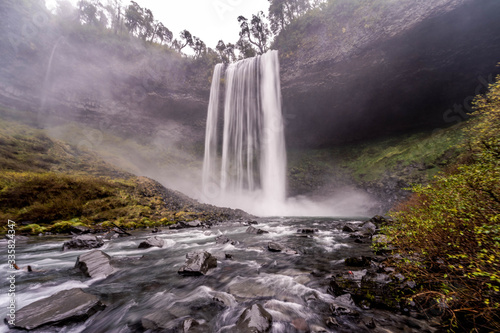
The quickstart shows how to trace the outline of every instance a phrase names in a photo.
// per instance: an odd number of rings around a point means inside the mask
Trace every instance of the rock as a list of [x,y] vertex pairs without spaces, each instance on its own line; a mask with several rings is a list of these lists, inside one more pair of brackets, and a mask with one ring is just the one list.
[[335,328],[340,326],[338,322],[335,318],[331,317],[328,317],[326,320],[326,325],[330,328]]
[[79,288],[66,290],[57,293],[47,298],[36,301],[17,311],[16,314],[15,328],[31,330],[44,325],[51,324],[65,323],[83,321],[104,308],[98,297],[85,292]]
[[229,244],[234,245],[238,244],[238,242],[229,238],[228,237],[224,235],[219,235],[221,236],[216,237],[216,243],[219,244],[224,244],[231,243]]
[[268,250],[272,252],[280,252],[288,254],[297,254],[297,252],[281,244],[274,242],[269,242],[268,245]]
[[264,309],[261,304],[255,304],[245,309],[239,318],[236,324],[236,332],[241,333],[260,333],[269,332],[272,326],[272,318],[271,314]]
[[180,323],[175,319],[179,319],[170,313],[165,311],[157,311],[149,314],[145,316],[141,319],[141,324],[144,329],[149,330],[167,330],[168,332],[173,331],[178,332],[179,326]]
[[371,236],[372,235],[376,232],[377,228],[377,226],[373,223],[368,221],[361,226],[361,230],[360,231],[363,235],[367,236]]
[[192,330],[191,329],[200,325],[199,322],[192,318],[187,318],[189,319],[185,319],[182,326],[183,326],[183,332],[186,333],[187,333]]
[[345,264],[346,266],[357,267],[369,267],[371,264],[371,259],[370,257],[366,257],[362,256],[360,257],[352,257],[345,259]]
[[113,272],[113,268],[110,263],[111,257],[105,253],[99,250],[93,250],[93,251],[80,255],[77,259],[75,266],[75,268],[79,269],[84,274],[89,277],[93,278],[100,277],[105,277]]
[[108,232],[104,235],[104,239],[107,240],[109,240],[114,239],[119,237],[119,234],[117,233],[113,230],[112,230]]
[[268,250],[272,252],[280,252],[286,250],[286,247],[284,245],[277,243],[273,242],[269,242],[268,245]]
[[228,253],[225,253],[225,259],[232,260],[233,259],[233,255]]
[[343,316],[347,315],[352,316],[359,316],[359,312],[356,310],[356,306],[350,294],[346,294],[336,297],[335,302],[330,305],[330,311],[336,316]]
[[311,234],[318,233],[319,231],[318,229],[310,228],[302,228],[297,230],[297,233],[306,234]]
[[270,232],[260,229],[254,228],[253,226],[249,226],[246,230],[245,232],[247,233],[254,234],[266,234]]
[[98,248],[104,245],[103,241],[95,236],[91,235],[81,235],[79,236],[75,236],[70,240],[65,242],[62,249],[63,251],[72,250],[78,250]]
[[386,235],[378,234],[379,235],[374,235],[372,238],[372,244],[377,245],[385,245],[390,243],[392,241]]
[[194,228],[203,226],[202,222],[198,220],[194,220],[196,221],[184,222],[184,223],[187,229],[188,228]]
[[164,240],[161,238],[157,236],[153,236],[148,238],[144,241],[139,244],[138,248],[144,249],[143,248],[157,247],[162,248],[164,244]]
[[92,229],[88,227],[82,226],[72,226],[69,231],[70,231],[71,234],[76,235],[87,234],[92,232]]
[[348,225],[345,225],[342,230],[343,232],[352,233],[356,231],[354,228]]
[[178,274],[186,276],[196,276],[205,275],[208,271],[210,269],[217,267],[217,259],[208,252],[204,251],[202,252],[196,252],[190,253],[186,255],[187,259],[185,265],[179,269]]

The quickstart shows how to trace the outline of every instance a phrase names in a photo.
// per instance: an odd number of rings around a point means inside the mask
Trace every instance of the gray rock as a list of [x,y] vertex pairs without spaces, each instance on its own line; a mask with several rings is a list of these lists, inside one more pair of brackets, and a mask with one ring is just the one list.
[[157,311],[149,314],[145,316],[141,319],[141,324],[145,330],[168,330],[169,332],[172,330],[176,332],[178,331],[180,323],[175,319],[179,319],[170,313],[165,311]]
[[178,274],[186,276],[196,276],[205,275],[208,271],[210,269],[217,267],[217,259],[208,252],[205,251],[201,252],[196,252],[190,253],[186,255],[187,259],[185,265],[179,269]]
[[319,231],[318,229],[312,228],[302,228],[297,230],[297,233],[306,234],[311,234],[318,233]]
[[348,225],[345,225],[342,230],[343,232],[352,233],[356,231],[354,228]]
[[92,229],[84,226],[72,226],[70,229],[70,233],[77,235],[86,234],[91,233]]
[[97,296],[86,293],[80,288],[65,290],[57,293],[47,298],[39,300],[24,307],[16,312],[15,328],[31,330],[44,325],[82,321],[85,320],[97,312],[105,308]]
[[183,323],[183,332],[186,333],[193,331],[192,329],[200,325],[199,322],[192,318],[187,318],[189,319],[185,319]]
[[111,257],[105,253],[99,250],[93,250],[93,251],[80,255],[77,259],[75,266],[87,276],[92,278],[101,277],[105,277],[113,272],[113,268],[110,263]]
[[236,325],[236,332],[241,333],[260,333],[269,332],[272,326],[272,318],[271,314],[264,309],[260,304],[255,304],[250,307],[246,308],[240,316]]
[[72,250],[76,250],[89,249],[98,248],[104,245],[104,243],[100,238],[99,240],[96,236],[90,235],[82,235],[78,236],[74,236],[71,240],[65,242],[62,249],[63,251]]
[[162,248],[164,244],[164,240],[161,238],[157,236],[153,236],[148,238],[144,241],[139,244],[138,248],[144,249],[143,248],[157,247]]
[[266,234],[270,232],[260,229],[254,228],[253,226],[249,226],[246,230],[245,232],[247,233],[254,234]]
[[288,254],[296,254],[297,252],[281,244],[274,242],[269,242],[268,245],[268,250],[272,252],[280,252]]
[[370,235],[370,236],[374,234],[377,228],[375,224],[371,222],[365,222],[361,227],[361,233],[364,235]]
[[346,266],[357,267],[369,267],[371,264],[371,258],[369,257],[362,256],[360,257],[354,257],[346,258],[345,260],[345,264]]
[[235,245],[239,243],[235,240],[233,240],[224,235],[219,235],[221,236],[216,237],[216,243],[219,244],[225,244],[230,243],[231,245]]

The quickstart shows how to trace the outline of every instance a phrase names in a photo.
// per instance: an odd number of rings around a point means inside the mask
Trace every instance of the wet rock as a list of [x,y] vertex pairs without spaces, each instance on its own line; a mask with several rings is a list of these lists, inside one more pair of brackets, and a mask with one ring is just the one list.
[[268,245],[268,250],[272,252],[280,252],[288,254],[294,254],[298,253],[296,251],[289,248],[282,244],[274,242],[269,242]]
[[235,240],[233,240],[224,235],[219,235],[221,236],[216,237],[216,239],[215,239],[217,244],[225,244],[230,243],[231,245],[235,245],[239,243]]
[[264,309],[261,304],[255,304],[245,309],[239,318],[236,325],[236,332],[241,333],[260,333],[269,332],[272,326],[272,318],[271,314]]
[[119,237],[119,234],[112,230],[112,231],[107,232],[104,236],[104,239],[107,240],[115,239]]
[[345,225],[342,230],[343,232],[352,233],[356,231],[356,229],[349,225]]
[[336,297],[335,302],[330,305],[330,309],[332,313],[336,316],[359,316],[359,312],[356,310],[356,306],[350,294],[346,294]]
[[113,272],[113,268],[110,263],[111,257],[105,253],[99,250],[93,250],[93,251],[80,255],[77,259],[75,266],[75,268],[79,269],[82,273],[89,277],[93,278],[100,277],[105,277]]
[[345,264],[346,266],[357,267],[369,267],[371,264],[371,258],[369,257],[362,256],[360,257],[352,257],[345,259]]
[[311,234],[318,233],[319,231],[318,229],[312,228],[302,228],[297,230],[297,233],[304,234]]
[[66,324],[85,320],[100,310],[104,309],[104,305],[102,304],[97,296],[86,293],[80,288],[65,290],[57,293],[49,297],[34,302],[16,312],[15,328],[31,330],[44,325],[50,324],[55,325],[64,323]]
[[183,332],[185,333],[192,332],[193,330],[193,328],[197,327],[200,325],[199,322],[192,318],[187,318],[189,319],[185,319],[182,326],[183,328]]
[[138,248],[143,249],[153,247],[157,247],[162,248],[164,244],[164,240],[161,238],[157,236],[153,236],[148,238],[144,241],[139,244]]
[[187,259],[185,265],[179,269],[178,274],[186,276],[196,276],[205,275],[208,271],[210,269],[217,267],[217,259],[208,252],[204,251],[202,252],[196,252],[190,253],[186,255]]
[[70,240],[65,242],[62,249],[63,251],[72,250],[78,250],[98,248],[104,245],[103,241],[95,236],[91,235],[81,235],[79,236],[75,236]]
[[326,320],[326,325],[330,328],[336,328],[340,326],[340,325],[336,319],[332,317],[328,317]]
[[170,313],[165,311],[156,311],[145,316],[141,319],[141,323],[143,328],[149,330],[167,330],[168,332],[173,331],[178,332],[179,326],[182,324],[177,320],[178,318]]
[[274,242],[269,242],[268,245],[268,250],[272,252],[281,252],[287,249],[284,245]]
[[70,231],[70,233],[74,235],[78,235],[87,234],[92,232],[92,229],[88,227],[82,226],[72,226],[69,231]]
[[361,271],[353,272],[348,273],[338,274],[330,279],[330,284],[327,290],[329,293],[335,296],[340,296],[347,293],[354,294],[358,291],[361,286],[361,281],[362,277],[366,274],[366,270]]
[[233,255],[228,253],[225,253],[225,259],[230,260],[234,259],[233,258]]
[[205,225],[204,223],[199,220],[193,220],[195,221],[184,222],[186,221],[181,221],[173,225],[169,226],[169,229],[180,229],[191,228],[204,227]]
[[360,233],[365,236],[370,236],[376,233],[377,227],[374,223],[368,221],[361,226]]
[[247,233],[254,234],[266,234],[270,232],[260,229],[254,228],[253,226],[249,226],[246,230],[245,232]]

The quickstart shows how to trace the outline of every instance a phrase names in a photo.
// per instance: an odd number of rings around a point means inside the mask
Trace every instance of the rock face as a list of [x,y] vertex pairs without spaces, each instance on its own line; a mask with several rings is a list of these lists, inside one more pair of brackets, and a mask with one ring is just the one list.
[[264,309],[261,304],[255,304],[250,307],[244,310],[244,311],[239,318],[237,323],[235,332],[242,333],[262,333],[269,332],[272,326],[272,318],[271,314]]
[[217,267],[217,259],[208,252],[205,251],[201,252],[196,252],[190,253],[186,255],[187,259],[185,265],[179,269],[178,274],[186,276],[196,276],[205,275],[208,271],[210,269]]
[[49,324],[69,323],[84,320],[96,313],[104,308],[97,296],[89,294],[78,288],[69,290],[62,291],[44,299],[39,300],[17,311],[16,316],[16,324],[15,328],[31,330],[44,325]]
[[162,248],[164,245],[164,240],[161,238],[157,236],[153,236],[148,238],[144,241],[139,244],[138,248],[144,248],[157,247]]
[[99,240],[96,236],[90,235],[80,235],[82,236],[77,236],[73,237],[70,241],[65,242],[62,249],[63,251],[72,250],[76,250],[89,249],[98,248],[104,245],[104,243],[100,238]]
[[281,78],[288,145],[315,147],[374,137],[425,126],[433,129],[465,120],[470,109],[471,97],[479,91],[484,92],[487,85],[500,70],[494,67],[499,60],[500,46],[500,3],[495,0],[483,0],[479,6],[475,0],[447,0],[425,1],[402,0],[387,6],[370,6],[363,2],[351,5],[341,2],[323,15],[333,17],[330,25],[317,22],[302,25],[308,27],[292,46],[289,41],[297,38],[297,30],[287,28],[288,32],[279,37],[276,46],[280,52]]
[[111,257],[105,253],[99,250],[95,250],[79,256],[74,267],[78,269],[82,272],[87,276],[92,278],[101,277],[105,277],[113,272],[113,268],[110,263]]

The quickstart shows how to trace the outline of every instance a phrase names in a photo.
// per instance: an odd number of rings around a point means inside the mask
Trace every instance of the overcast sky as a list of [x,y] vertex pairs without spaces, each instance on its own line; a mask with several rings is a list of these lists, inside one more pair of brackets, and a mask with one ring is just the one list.
[[[151,9],[155,18],[161,22],[174,33],[174,37],[178,38],[179,32],[187,28],[193,35],[202,39],[208,47],[215,48],[218,40],[223,39],[225,43],[231,42],[235,44],[238,39],[239,25],[236,18],[241,14],[248,18],[253,14],[261,10],[266,14],[269,7],[269,0],[135,0],[140,6]],[[56,0],[46,0],[47,8],[55,8]],[[122,0],[123,6],[128,6],[131,2],[128,0]],[[76,4],[79,0],[69,0],[71,3]],[[100,0],[104,3],[108,0]]]

